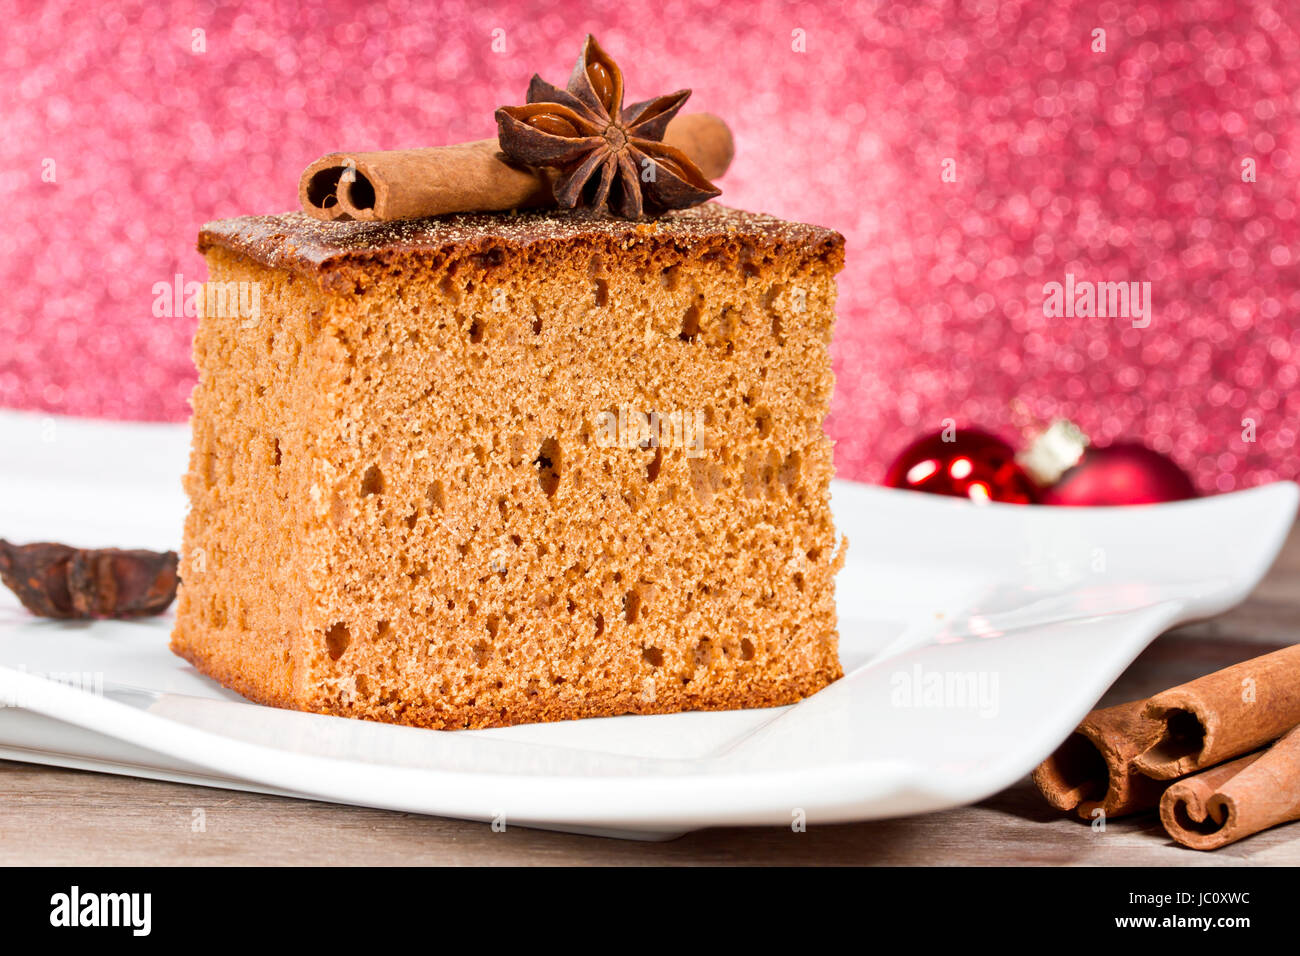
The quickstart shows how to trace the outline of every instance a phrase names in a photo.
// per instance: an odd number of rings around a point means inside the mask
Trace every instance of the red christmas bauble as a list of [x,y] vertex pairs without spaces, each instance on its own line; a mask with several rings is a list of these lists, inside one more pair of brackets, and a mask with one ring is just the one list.
[[1008,442],[990,433],[975,428],[963,428],[943,431],[922,437],[903,450],[891,464],[885,480],[886,486],[970,499],[979,502],[993,501],[1026,504],[1038,501],[1038,489],[1016,461],[1016,452]]
[[1065,471],[1057,481],[1042,493],[1043,504],[1074,506],[1106,506],[1148,504],[1181,500],[1196,497],[1197,492],[1186,472],[1164,455],[1142,444],[1127,442],[1100,447],[1091,447],[1084,451],[1077,464]]

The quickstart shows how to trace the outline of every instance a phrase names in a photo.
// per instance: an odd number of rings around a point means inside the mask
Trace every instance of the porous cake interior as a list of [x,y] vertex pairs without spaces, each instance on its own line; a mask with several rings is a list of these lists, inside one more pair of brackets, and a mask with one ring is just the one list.
[[[247,697],[284,706],[435,727],[476,727],[607,714],[772,705],[792,702],[840,676],[832,582],[841,558],[828,508],[832,448],[821,430],[833,383],[827,354],[841,246],[722,231],[702,240],[585,234],[546,243],[517,241],[505,226],[492,239],[380,257],[324,279],[213,244],[206,248],[211,281],[260,283],[261,319],[203,317],[195,343],[194,435],[175,651]],[[651,412],[658,416],[660,440],[644,429]]]

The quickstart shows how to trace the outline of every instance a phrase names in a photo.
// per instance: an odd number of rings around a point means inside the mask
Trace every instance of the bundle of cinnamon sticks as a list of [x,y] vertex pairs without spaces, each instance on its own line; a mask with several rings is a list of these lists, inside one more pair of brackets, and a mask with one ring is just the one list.
[[1273,826],[1300,819],[1300,649],[1298,645],[1238,664],[1142,700],[1091,712],[1059,749],[1033,771],[1033,780],[1050,804],[1088,820],[1129,814],[1157,807],[1163,825],[1173,840],[1194,849],[1213,850]]

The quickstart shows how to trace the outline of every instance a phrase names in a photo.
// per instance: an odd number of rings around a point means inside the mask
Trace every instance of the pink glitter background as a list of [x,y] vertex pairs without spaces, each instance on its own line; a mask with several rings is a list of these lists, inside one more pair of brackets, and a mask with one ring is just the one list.
[[[1169,2],[748,3],[408,2],[99,4],[0,0],[1,166],[7,226],[0,234],[0,405],[83,416],[184,420],[193,375],[188,352],[193,320],[152,316],[154,282],[204,277],[193,239],[204,220],[294,207],[299,170],[326,150],[439,144],[494,135],[493,108],[520,99],[532,72],[563,82],[588,30],[622,62],[636,98],[687,86],[697,90],[689,108],[719,112],[734,126],[739,150],[722,201],[839,228],[849,240],[835,353],[839,383],[830,425],[842,475],[876,481],[903,444],[949,419],[982,424],[1018,441],[1043,422],[1065,414],[1099,440],[1138,436],[1189,468],[1205,492],[1300,476],[1300,348],[1296,171],[1300,132],[1300,52],[1293,3]],[[1077,280],[1151,282],[1154,319],[1142,330],[1126,319],[1043,318],[1043,283]],[[1255,161],[1257,182],[1242,182],[1245,158]],[[956,182],[942,180],[944,160],[953,159]],[[1094,30],[1105,30],[1105,52],[1094,52]],[[1244,419],[1255,422],[1255,441],[1243,441]]]

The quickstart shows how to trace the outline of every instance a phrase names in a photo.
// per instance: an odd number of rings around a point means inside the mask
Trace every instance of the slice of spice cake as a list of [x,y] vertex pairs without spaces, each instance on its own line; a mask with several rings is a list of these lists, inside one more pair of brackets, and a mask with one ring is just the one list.
[[298,213],[226,220],[208,225],[199,237],[213,284],[260,306],[257,311],[208,309],[197,330],[189,499],[174,650],[208,675],[254,700],[285,707],[438,728],[478,727],[607,715],[791,704],[840,676],[832,582],[842,560],[828,507],[833,452],[821,428],[833,386],[828,350],[844,241],[836,232],[707,204],[642,223],[570,213],[479,214],[391,223],[320,222]]

